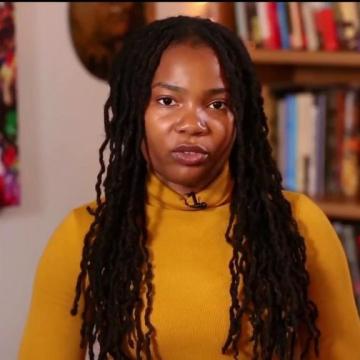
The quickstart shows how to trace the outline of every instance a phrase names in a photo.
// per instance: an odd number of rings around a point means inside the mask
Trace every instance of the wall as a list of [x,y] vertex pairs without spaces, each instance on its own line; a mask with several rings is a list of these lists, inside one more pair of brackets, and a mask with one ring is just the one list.
[[0,359],[15,360],[21,335],[29,304],[36,264],[48,238],[56,225],[69,209],[93,198],[95,179],[98,168],[97,159],[97,149],[103,137],[102,120],[102,109],[108,90],[105,84],[89,75],[79,63],[72,48],[67,23],[67,3],[16,3],[18,79],[20,168],[21,173],[22,201],[21,206],[7,209],[0,212]]

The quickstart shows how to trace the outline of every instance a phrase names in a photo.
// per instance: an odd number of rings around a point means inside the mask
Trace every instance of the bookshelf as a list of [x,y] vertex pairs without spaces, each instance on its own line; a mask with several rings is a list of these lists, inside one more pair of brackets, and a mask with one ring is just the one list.
[[328,66],[340,68],[346,67],[347,68],[357,68],[359,71],[360,63],[360,53],[347,51],[332,52],[320,51],[312,52],[314,51],[295,51],[279,50],[257,49],[253,49],[249,48],[250,54],[254,62],[258,65],[275,65],[309,66],[328,67]]
[[330,3],[312,2],[238,2],[235,3],[237,32],[247,46],[261,84],[264,101],[264,109],[268,119],[269,137],[279,169],[283,176],[283,183],[286,189],[312,194],[313,199],[329,218],[343,245],[347,258],[353,282],[354,294],[360,314],[360,275],[358,254],[360,254],[360,78],[360,2],[334,2]]
[[323,211],[327,214],[329,218],[336,219],[346,220],[351,221],[360,221],[360,203],[353,200],[339,199],[316,199],[315,197],[314,201],[315,200]]
[[[268,89],[278,86],[317,86],[339,84],[360,84],[360,53],[347,51],[332,52],[324,51],[310,52],[312,51],[299,51],[259,49],[248,47],[249,52],[252,59],[255,64],[256,70],[263,87],[267,89],[264,93],[265,104],[270,101],[271,93]],[[331,220],[340,220],[360,222],[360,200],[343,198],[328,198],[313,198]]]
[[256,65],[258,75],[263,83],[269,85],[285,84],[300,85],[321,85],[346,84],[360,84],[360,52],[341,51],[337,52],[319,51],[315,52],[309,51],[294,51],[278,50],[256,49],[249,47],[249,51],[252,59]]

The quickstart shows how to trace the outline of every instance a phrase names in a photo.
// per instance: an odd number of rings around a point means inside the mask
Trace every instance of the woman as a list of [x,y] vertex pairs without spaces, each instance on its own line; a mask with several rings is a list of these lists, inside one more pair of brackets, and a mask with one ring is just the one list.
[[[19,359],[83,359],[86,347],[90,359],[247,359],[314,359],[318,353],[321,359],[356,359],[359,353],[359,324],[345,256],[335,232],[321,210],[305,195],[283,191],[279,172],[273,160],[267,138],[268,132],[260,90],[249,55],[237,36],[222,26],[206,19],[179,16],[154,22],[129,37],[115,64],[110,82],[111,92],[105,106],[105,140],[100,149],[101,168],[96,184],[97,200],[88,207],[84,205],[72,211],[54,233],[40,262],[34,286],[34,294]],[[81,270],[78,277],[71,318],[69,314],[80,261]],[[108,166],[104,161],[104,153],[109,146]]]

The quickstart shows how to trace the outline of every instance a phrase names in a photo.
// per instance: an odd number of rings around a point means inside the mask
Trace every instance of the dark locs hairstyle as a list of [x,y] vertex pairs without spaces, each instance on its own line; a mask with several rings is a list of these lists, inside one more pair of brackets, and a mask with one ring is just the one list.
[[[206,19],[177,16],[153,22],[129,36],[115,62],[110,80],[110,94],[105,106],[105,139],[100,149],[100,171],[96,183],[97,203],[95,209],[87,209],[95,217],[85,239],[72,314],[76,314],[80,297],[84,297],[82,336],[82,346],[88,345],[90,358],[94,360],[93,344],[98,340],[100,351],[98,359],[105,359],[108,353],[116,360],[130,359],[129,346],[133,349],[137,359],[152,359],[151,340],[155,330],[150,320],[153,293],[152,282],[153,273],[147,245],[146,214],[145,210],[147,166],[141,152],[141,143],[144,138],[144,113],[150,97],[152,78],[164,51],[170,44],[188,42],[210,46],[216,53],[222,66],[231,96],[230,101],[236,124],[236,138],[229,161],[234,184],[230,209],[230,217],[225,239],[234,249],[229,263],[231,277],[228,337],[219,352],[238,358],[242,322],[247,317],[252,326],[253,359],[271,360],[276,354],[280,360],[293,360],[295,344],[300,344],[302,358],[306,358],[312,344],[318,354],[320,332],[315,324],[318,313],[316,306],[308,297],[309,275],[305,267],[306,257],[305,245],[292,214],[290,205],[282,193],[281,176],[272,157],[260,88],[247,50],[236,34],[221,25]],[[146,333],[141,327],[141,315],[145,306],[144,318]],[[142,290],[146,286],[146,306],[142,300]],[[104,161],[104,153],[109,148],[108,165]]]

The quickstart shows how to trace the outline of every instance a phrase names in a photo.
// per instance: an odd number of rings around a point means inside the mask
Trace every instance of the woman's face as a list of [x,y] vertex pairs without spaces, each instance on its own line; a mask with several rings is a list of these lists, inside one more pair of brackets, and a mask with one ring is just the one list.
[[171,188],[179,193],[186,193],[192,191],[199,191],[208,185],[221,171],[229,156],[235,137],[234,117],[229,108],[229,95],[218,59],[214,51],[206,45],[193,45],[185,43],[171,46],[164,51],[153,79],[151,97],[145,113],[145,126],[146,140],[143,144],[142,149],[144,156],[152,169],[159,178]]

